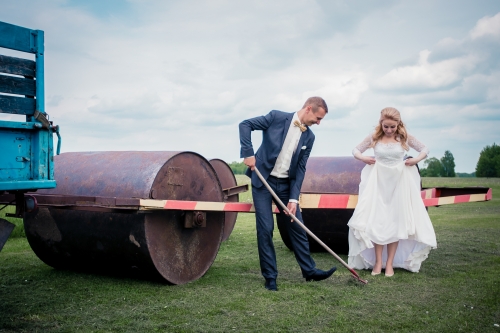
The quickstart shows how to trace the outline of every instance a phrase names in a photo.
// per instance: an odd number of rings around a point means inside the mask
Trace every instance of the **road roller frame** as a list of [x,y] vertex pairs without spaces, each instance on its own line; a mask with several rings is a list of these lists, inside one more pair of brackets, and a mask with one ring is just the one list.
[[[43,207],[100,212],[113,212],[143,214],[159,211],[184,211],[184,228],[189,229],[206,227],[206,212],[222,212],[226,214],[239,213],[255,213],[255,208],[252,203],[232,202],[227,200],[248,190],[248,185],[242,185],[224,189],[224,202],[191,201],[183,200],[165,200],[130,198],[87,196],[74,196],[39,194],[32,193],[25,195],[25,200],[35,203],[33,208]],[[301,193],[299,200],[299,205],[304,215],[318,217],[324,221],[315,221],[305,218],[305,224],[323,241],[340,253],[346,253],[348,248],[347,239],[347,221],[351,216],[358,200],[358,195],[349,194],[329,193],[320,194],[314,193]],[[488,201],[492,199],[492,189],[485,187],[466,187],[462,188],[436,187],[422,189],[421,194],[424,205],[428,207],[462,203]],[[281,225],[289,222],[278,219],[278,227],[283,241],[290,249],[291,245],[287,235]],[[324,251],[313,239],[309,239],[311,252]],[[7,203],[13,201],[14,195],[0,195],[0,203]],[[235,224],[233,220],[226,237],[222,241],[226,240]],[[278,208],[273,204],[273,214],[279,213]],[[341,221],[329,221],[333,218]]]
[[[28,193],[23,198],[34,203],[35,207],[49,207],[80,210],[96,211],[119,212],[127,211],[141,213],[158,210],[178,210],[202,213],[210,211],[248,213],[255,213],[255,206],[250,203],[234,202],[219,202],[176,200],[165,200],[130,198],[90,196],[74,196]],[[421,197],[426,207],[472,202],[490,201],[492,197],[492,189],[485,187],[465,187],[461,188],[441,187],[426,188],[421,191]],[[301,209],[355,209],[358,199],[358,195],[342,194],[335,193],[327,194],[301,193],[299,199],[299,205]],[[243,185],[223,190],[227,198],[248,191],[248,185]],[[0,195],[0,204],[8,204],[16,197],[11,194]],[[273,204],[273,213],[279,213],[277,207]]]

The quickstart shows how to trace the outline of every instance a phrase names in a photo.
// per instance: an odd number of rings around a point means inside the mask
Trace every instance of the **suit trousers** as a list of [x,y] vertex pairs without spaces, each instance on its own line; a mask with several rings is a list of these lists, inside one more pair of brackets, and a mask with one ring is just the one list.
[[[256,215],[256,223],[258,247],[259,257],[262,275],[266,278],[271,278],[276,279],[278,275],[276,257],[273,241],[274,222],[272,208],[273,197],[266,187],[264,186],[258,188],[252,187],[252,192]],[[311,275],[315,272],[315,263],[310,254],[308,241],[306,232],[295,222],[291,222],[287,224],[287,229],[293,249],[294,254],[304,277]],[[284,204],[288,204],[290,189],[289,178],[277,178],[270,175],[267,180],[270,186]],[[297,210],[295,216],[301,221],[303,221],[299,206],[297,204]],[[284,214],[282,207],[277,202],[276,204],[280,210],[280,214]]]

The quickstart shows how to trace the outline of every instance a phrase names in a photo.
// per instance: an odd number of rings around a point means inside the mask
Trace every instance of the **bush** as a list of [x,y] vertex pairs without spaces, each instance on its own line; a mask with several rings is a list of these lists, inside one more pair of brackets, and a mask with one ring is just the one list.
[[475,172],[471,172],[473,173],[456,173],[456,176],[462,178],[467,178],[476,177],[476,176]]
[[245,174],[247,167],[243,162],[238,162],[234,161],[229,164],[229,165],[232,170],[234,174]]

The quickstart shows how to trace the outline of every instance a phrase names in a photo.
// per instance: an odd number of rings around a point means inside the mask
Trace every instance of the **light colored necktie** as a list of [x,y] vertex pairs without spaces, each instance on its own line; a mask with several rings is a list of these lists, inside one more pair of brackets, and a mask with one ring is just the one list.
[[294,122],[294,126],[299,127],[301,131],[302,132],[303,132],[307,131],[307,127],[299,122],[300,121],[296,120]]

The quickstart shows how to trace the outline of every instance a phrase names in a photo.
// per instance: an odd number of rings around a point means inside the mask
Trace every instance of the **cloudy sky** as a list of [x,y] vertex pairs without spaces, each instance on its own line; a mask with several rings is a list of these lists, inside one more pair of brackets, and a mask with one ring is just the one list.
[[[150,150],[195,151],[209,158],[218,157],[230,162],[239,160],[238,123],[244,119],[265,114],[272,109],[298,111],[308,96],[317,95],[324,97],[331,111],[320,125],[312,128],[317,137],[312,156],[346,156],[374,128],[382,107],[393,106],[400,110],[410,132],[429,147],[431,156],[440,158],[447,149],[455,156],[456,172],[474,172],[481,148],[500,141],[500,0],[426,0],[414,1],[392,0],[290,0],[256,1],[216,0],[205,1],[131,0],[0,0],[0,21],[45,31],[46,81],[46,109],[53,121],[60,125],[63,138],[62,151],[129,150]],[[260,135],[254,135],[254,145],[258,146]],[[17,53],[3,49],[0,53],[12,55]]]

